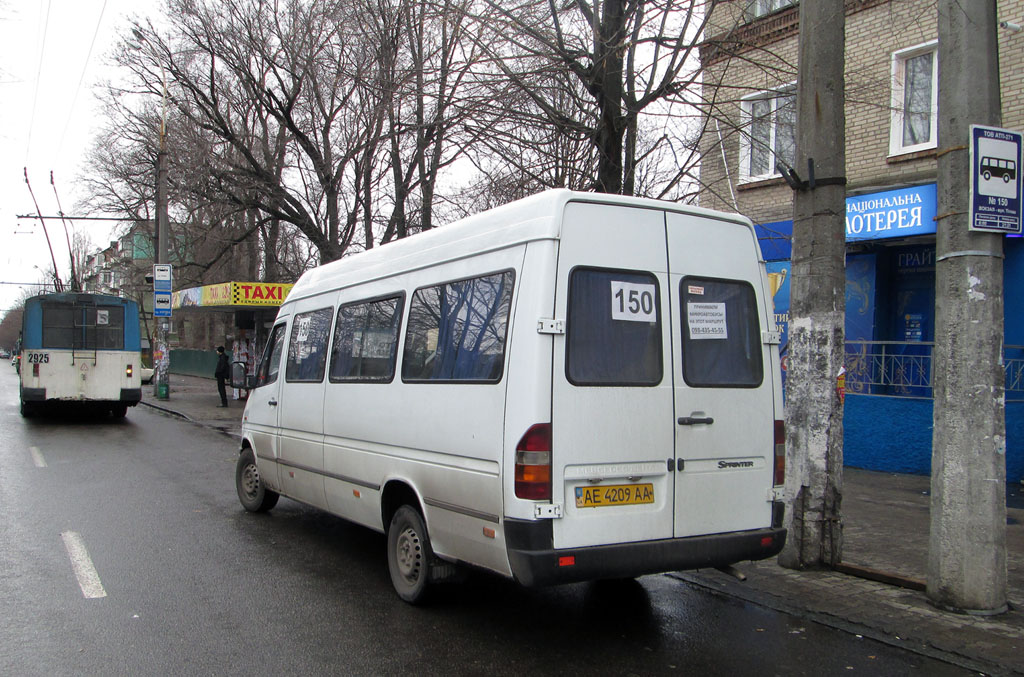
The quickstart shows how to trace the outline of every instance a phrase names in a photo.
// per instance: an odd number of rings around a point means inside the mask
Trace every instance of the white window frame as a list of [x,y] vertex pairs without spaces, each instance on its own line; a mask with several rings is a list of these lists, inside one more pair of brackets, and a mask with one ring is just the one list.
[[[774,90],[763,91],[743,97],[740,102],[742,130],[740,146],[740,169],[739,180],[743,183],[764,180],[781,176],[776,167],[778,160],[775,153],[777,125],[777,119],[776,114],[779,100],[784,97],[796,96],[796,83],[794,82],[782,86]],[[751,153],[754,142],[751,132],[751,127],[753,120],[751,109],[752,104],[759,101],[770,101],[770,124],[768,150],[770,156],[768,173],[751,174]]]
[[[892,56],[891,118],[890,131],[890,157],[937,148],[938,96],[938,44],[936,39],[916,46],[894,52]],[[910,59],[930,53],[932,57],[932,72],[929,140],[923,143],[904,145],[903,136],[905,117],[904,101],[906,89],[906,64]]]
[[746,12],[747,19],[751,21],[774,12],[790,6],[796,5],[799,0],[750,0],[747,5]]

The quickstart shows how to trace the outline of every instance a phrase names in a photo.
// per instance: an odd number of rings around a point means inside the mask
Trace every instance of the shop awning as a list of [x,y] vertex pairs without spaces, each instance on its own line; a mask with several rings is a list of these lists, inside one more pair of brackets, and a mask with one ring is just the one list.
[[172,310],[203,309],[229,310],[279,307],[294,285],[290,283],[274,283],[232,281],[222,283],[190,288],[172,292]]

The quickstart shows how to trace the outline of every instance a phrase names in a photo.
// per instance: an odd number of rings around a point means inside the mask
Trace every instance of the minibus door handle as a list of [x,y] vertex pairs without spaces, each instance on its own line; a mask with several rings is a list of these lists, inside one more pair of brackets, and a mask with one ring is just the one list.
[[682,425],[713,424],[714,420],[712,417],[680,417],[677,424]]

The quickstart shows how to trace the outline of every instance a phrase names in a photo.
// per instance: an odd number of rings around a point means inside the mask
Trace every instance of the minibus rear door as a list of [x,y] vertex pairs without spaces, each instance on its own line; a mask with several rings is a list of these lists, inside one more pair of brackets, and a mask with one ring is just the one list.
[[669,212],[667,221],[670,273],[666,295],[677,325],[674,329],[676,437],[676,492],[675,537],[738,531],[770,526],[774,452],[774,389],[770,346],[766,341],[767,319],[761,309],[766,308],[757,246],[752,231],[746,224]]
[[674,484],[669,468],[674,458],[671,342],[666,289],[668,284],[664,212],[655,210],[571,202],[566,208],[559,246],[555,318],[566,318],[566,337],[554,342],[552,418],[552,502],[562,506],[562,517],[553,521],[554,544],[557,549],[670,538],[673,532]]

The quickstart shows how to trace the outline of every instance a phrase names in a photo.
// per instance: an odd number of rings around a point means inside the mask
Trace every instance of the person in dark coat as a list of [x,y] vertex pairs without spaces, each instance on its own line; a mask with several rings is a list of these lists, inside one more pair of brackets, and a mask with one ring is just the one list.
[[229,376],[229,359],[225,352],[224,346],[219,346],[215,349],[218,355],[216,368],[214,374],[216,378],[219,395],[222,403],[217,407],[228,407],[228,402],[226,392],[226,381]]

